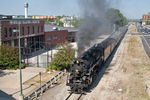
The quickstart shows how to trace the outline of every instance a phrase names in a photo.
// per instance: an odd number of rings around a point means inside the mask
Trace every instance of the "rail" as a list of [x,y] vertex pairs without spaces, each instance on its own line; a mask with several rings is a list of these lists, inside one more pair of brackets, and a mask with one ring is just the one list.
[[57,80],[61,78],[65,73],[65,71],[62,71],[60,72],[55,76],[43,85],[39,88],[33,92],[25,98],[23,99],[26,100],[32,100],[36,99],[41,95],[47,90],[51,87],[49,86],[51,86],[55,83],[57,83]]

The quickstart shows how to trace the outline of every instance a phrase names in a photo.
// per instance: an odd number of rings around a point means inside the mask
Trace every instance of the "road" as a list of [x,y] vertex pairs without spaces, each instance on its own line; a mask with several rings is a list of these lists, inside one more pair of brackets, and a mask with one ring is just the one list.
[[143,41],[144,48],[148,56],[150,57],[150,34],[148,33],[141,33],[140,36],[141,34],[142,43]]
[[131,33],[130,35],[140,36],[142,40],[144,48],[148,56],[150,57],[150,33],[138,33],[134,34],[136,33]]

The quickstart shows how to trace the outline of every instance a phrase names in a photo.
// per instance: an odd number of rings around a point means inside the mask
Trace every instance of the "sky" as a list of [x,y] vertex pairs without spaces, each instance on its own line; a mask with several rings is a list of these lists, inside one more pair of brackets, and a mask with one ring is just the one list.
[[[29,3],[29,15],[63,15],[75,15],[80,16],[80,9],[78,5],[79,1],[80,0],[0,0],[0,14],[11,15],[24,15],[24,3],[27,2]],[[137,19],[142,18],[142,15],[146,13],[150,12],[150,8],[149,3],[150,5],[150,0],[114,0],[115,2],[111,4],[112,6],[113,7],[118,9],[128,18],[133,19]]]

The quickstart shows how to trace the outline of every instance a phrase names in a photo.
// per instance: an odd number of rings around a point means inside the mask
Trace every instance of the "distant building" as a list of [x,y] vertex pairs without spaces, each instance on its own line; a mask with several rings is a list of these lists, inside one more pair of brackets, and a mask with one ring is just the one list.
[[12,16],[8,15],[0,15],[0,19],[12,19]]
[[66,16],[62,18],[61,17],[60,21],[63,22],[63,26],[66,27],[74,27],[72,24],[72,22],[76,21],[77,17],[73,16]]
[[142,25],[150,25],[150,13],[146,14],[144,14],[142,18]]
[[47,20],[53,22],[57,19],[56,16],[32,16],[32,19],[42,19]]

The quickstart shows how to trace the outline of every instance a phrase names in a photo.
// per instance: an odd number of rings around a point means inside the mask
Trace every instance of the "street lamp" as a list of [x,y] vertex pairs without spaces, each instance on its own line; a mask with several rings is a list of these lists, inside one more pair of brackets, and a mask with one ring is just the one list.
[[21,64],[21,47],[20,42],[21,44],[20,37],[20,23],[19,25],[19,29],[14,29],[13,32],[18,32],[19,34],[19,60],[20,74],[20,91],[19,100],[23,100],[23,96],[22,87],[22,77]]

